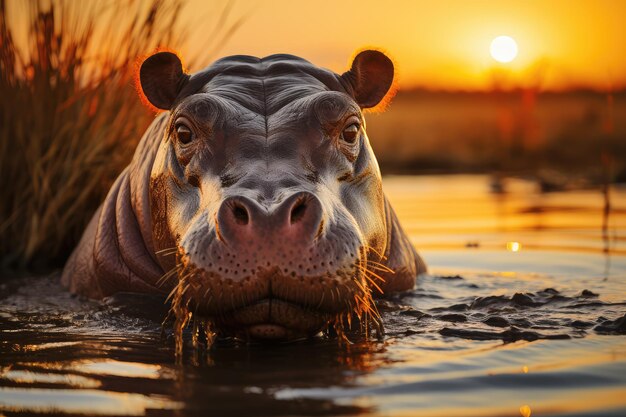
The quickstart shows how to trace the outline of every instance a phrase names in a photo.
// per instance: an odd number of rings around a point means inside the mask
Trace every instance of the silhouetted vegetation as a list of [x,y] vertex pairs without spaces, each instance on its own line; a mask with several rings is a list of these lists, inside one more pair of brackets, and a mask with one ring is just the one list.
[[[0,0],[0,177],[3,183],[0,204],[0,247],[3,268],[48,266],[62,262],[80,237],[86,224],[117,176],[129,161],[140,136],[155,115],[141,105],[134,88],[134,76],[138,57],[150,53],[163,44],[174,48],[183,40],[174,33],[182,1],[152,0],[146,3],[136,0],[109,2],[52,1],[8,2]],[[26,15],[29,27],[24,40],[24,24],[14,24],[11,13]]]

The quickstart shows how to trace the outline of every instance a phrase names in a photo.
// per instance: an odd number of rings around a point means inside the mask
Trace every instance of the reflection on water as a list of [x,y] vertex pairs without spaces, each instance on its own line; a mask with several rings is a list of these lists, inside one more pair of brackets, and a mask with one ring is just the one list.
[[341,347],[333,340],[318,340],[288,345],[244,346],[221,341],[212,353],[210,366],[175,365],[171,335],[161,338],[160,322],[165,310],[161,299],[124,293],[100,303],[69,296],[58,284],[58,276],[5,281],[0,287],[0,414],[201,415],[338,415],[451,416],[626,415],[626,268],[623,230],[626,222],[626,191],[612,190],[610,217],[603,219],[604,203],[602,193],[593,190],[538,194],[531,183],[509,179],[504,193],[490,194],[488,178],[478,176],[386,178],[386,190],[410,236],[430,266],[430,274],[421,278],[415,290],[377,302],[387,330],[386,340]]
[[440,177],[393,177],[386,181],[386,191],[418,248],[458,248],[469,246],[493,249],[501,249],[508,242],[518,242],[526,248],[531,249],[596,252],[605,250],[604,238],[608,238],[611,252],[625,254],[626,250],[617,244],[625,238],[617,235],[617,230],[623,230],[626,225],[626,191],[614,190],[611,194],[612,208],[607,221],[608,234],[604,236],[603,231],[605,202],[601,190],[591,190],[545,193],[537,193],[535,183],[511,179],[506,181],[506,193],[490,194],[487,182],[483,176],[444,176]]
[[30,387],[26,389],[1,387],[0,392],[0,401],[3,405],[3,411],[17,413],[21,412],[40,413],[61,412],[71,414],[124,415],[145,415],[147,409],[164,409],[171,410],[180,408],[179,404],[161,400],[157,398],[134,394],[85,389],[79,390],[53,389],[41,389]]

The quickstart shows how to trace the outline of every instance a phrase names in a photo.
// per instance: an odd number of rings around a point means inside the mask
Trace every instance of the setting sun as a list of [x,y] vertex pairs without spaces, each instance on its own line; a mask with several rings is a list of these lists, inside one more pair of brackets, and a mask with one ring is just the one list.
[[508,63],[514,60],[518,53],[518,47],[516,41],[512,38],[508,36],[498,36],[491,42],[490,49],[491,56],[497,61],[503,63]]

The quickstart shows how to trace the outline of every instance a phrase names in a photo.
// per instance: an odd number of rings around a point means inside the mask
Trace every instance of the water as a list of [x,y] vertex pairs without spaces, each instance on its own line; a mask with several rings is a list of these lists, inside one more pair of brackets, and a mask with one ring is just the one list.
[[538,194],[532,183],[517,180],[506,182],[507,194],[490,194],[487,176],[424,177],[390,177],[385,180],[386,191],[416,246],[429,264],[429,274],[421,278],[415,290],[378,303],[387,329],[385,340],[341,347],[333,340],[319,340],[287,345],[243,346],[219,342],[208,359],[188,351],[183,365],[175,364],[172,334],[162,337],[160,322],[166,310],[160,299],[124,293],[100,303],[71,296],[58,285],[58,275],[7,280],[0,286],[0,415],[44,414],[261,416],[265,415],[516,416],[626,416],[626,322],[613,322],[626,314],[626,190],[611,189],[611,215],[603,216],[604,198],[598,190]]

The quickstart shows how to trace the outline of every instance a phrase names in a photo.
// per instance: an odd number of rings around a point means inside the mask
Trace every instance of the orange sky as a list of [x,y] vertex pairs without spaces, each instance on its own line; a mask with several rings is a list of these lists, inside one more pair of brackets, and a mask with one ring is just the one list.
[[[354,50],[370,45],[385,49],[397,63],[400,87],[420,86],[449,89],[482,89],[493,85],[494,73],[514,83],[530,84],[539,78],[542,88],[558,89],[573,85],[584,85],[602,89],[626,85],[626,1],[614,0],[479,1],[475,0],[443,1],[382,1],[378,0],[338,1],[251,0],[235,2],[232,16],[248,15],[245,23],[217,55],[246,54],[261,56],[281,52],[296,54],[336,71],[344,71]],[[206,0],[191,0],[184,18],[204,23],[190,27],[193,34],[188,49],[194,52],[199,49],[216,18]],[[519,47],[519,56],[511,64],[498,64],[489,56],[489,44],[494,37],[505,34],[515,38]]]

